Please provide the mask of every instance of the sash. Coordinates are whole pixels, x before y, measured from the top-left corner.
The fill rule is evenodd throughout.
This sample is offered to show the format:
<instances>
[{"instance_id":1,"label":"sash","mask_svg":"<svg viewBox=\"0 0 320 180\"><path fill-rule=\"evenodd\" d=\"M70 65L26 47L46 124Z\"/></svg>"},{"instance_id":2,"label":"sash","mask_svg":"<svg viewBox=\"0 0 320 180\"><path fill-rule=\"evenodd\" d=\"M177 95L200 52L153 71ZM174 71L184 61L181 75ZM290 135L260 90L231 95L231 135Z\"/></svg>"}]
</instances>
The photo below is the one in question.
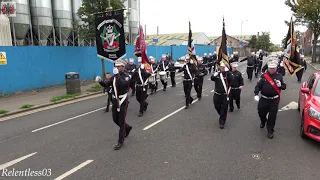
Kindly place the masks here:
<instances>
[{"instance_id":1,"label":"sash","mask_svg":"<svg viewBox=\"0 0 320 180\"><path fill-rule=\"evenodd\" d=\"M163 71L165 71L164 61L162 61Z\"/></svg>"},{"instance_id":2,"label":"sash","mask_svg":"<svg viewBox=\"0 0 320 180\"><path fill-rule=\"evenodd\" d=\"M227 95L227 100L229 100L229 97L228 96L230 92L231 88L230 87L227 91L227 86L223 76L221 72L220 73L220 78L222 82L224 88ZM226 76L226 81L227 79L227 74Z\"/></svg>"},{"instance_id":3,"label":"sash","mask_svg":"<svg viewBox=\"0 0 320 180\"><path fill-rule=\"evenodd\" d=\"M118 103L117 111L120 112L120 104L118 96L118 93L116 85L116 77L114 77L113 82L113 86L115 95L115 99L117 99Z\"/></svg>"},{"instance_id":4,"label":"sash","mask_svg":"<svg viewBox=\"0 0 320 180\"><path fill-rule=\"evenodd\" d=\"M188 67L188 65L186 65L187 72L191 80L192 80L192 77Z\"/></svg>"},{"instance_id":5,"label":"sash","mask_svg":"<svg viewBox=\"0 0 320 180\"><path fill-rule=\"evenodd\" d=\"M144 82L141 74L141 70L139 67L138 72L141 83L145 86L146 84L147 86L148 80L147 78L145 82ZM145 91L145 89L143 86L143 91Z\"/></svg>"},{"instance_id":6,"label":"sash","mask_svg":"<svg viewBox=\"0 0 320 180\"><path fill-rule=\"evenodd\" d=\"M278 88L276 84L267 73L264 73L264 76L266 79L275 90L277 93L279 97L280 100L280 90L279 86Z\"/></svg>"}]
</instances>

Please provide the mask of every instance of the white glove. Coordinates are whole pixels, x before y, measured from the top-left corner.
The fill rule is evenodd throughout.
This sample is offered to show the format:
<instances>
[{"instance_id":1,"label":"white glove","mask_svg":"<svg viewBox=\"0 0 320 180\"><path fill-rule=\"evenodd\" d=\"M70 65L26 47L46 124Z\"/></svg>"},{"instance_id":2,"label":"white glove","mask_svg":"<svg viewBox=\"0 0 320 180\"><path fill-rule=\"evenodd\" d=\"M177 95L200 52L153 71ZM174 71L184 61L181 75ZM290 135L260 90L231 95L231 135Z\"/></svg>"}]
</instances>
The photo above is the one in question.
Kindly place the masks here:
<instances>
[{"instance_id":1,"label":"white glove","mask_svg":"<svg viewBox=\"0 0 320 180\"><path fill-rule=\"evenodd\" d=\"M101 82L101 77L100 76L96 76L95 82L96 81L97 82Z\"/></svg>"},{"instance_id":2,"label":"white glove","mask_svg":"<svg viewBox=\"0 0 320 180\"><path fill-rule=\"evenodd\" d=\"M113 69L113 74L115 75L119 73L118 69L116 68Z\"/></svg>"},{"instance_id":3,"label":"white glove","mask_svg":"<svg viewBox=\"0 0 320 180\"><path fill-rule=\"evenodd\" d=\"M242 89L243 87L244 86L240 86L239 89Z\"/></svg>"},{"instance_id":4,"label":"white glove","mask_svg":"<svg viewBox=\"0 0 320 180\"><path fill-rule=\"evenodd\" d=\"M193 60L190 60L190 64L194 64Z\"/></svg>"},{"instance_id":5,"label":"white glove","mask_svg":"<svg viewBox=\"0 0 320 180\"><path fill-rule=\"evenodd\" d=\"M213 75L215 78L218 74L218 72L215 72Z\"/></svg>"},{"instance_id":6,"label":"white glove","mask_svg":"<svg viewBox=\"0 0 320 180\"><path fill-rule=\"evenodd\" d=\"M200 72L200 76L203 76L205 74L201 73Z\"/></svg>"},{"instance_id":7,"label":"white glove","mask_svg":"<svg viewBox=\"0 0 320 180\"><path fill-rule=\"evenodd\" d=\"M259 100L259 96L257 94L254 98L254 100L258 102Z\"/></svg>"},{"instance_id":8,"label":"white glove","mask_svg":"<svg viewBox=\"0 0 320 180\"><path fill-rule=\"evenodd\" d=\"M134 69L130 72L134 72L136 70Z\"/></svg>"},{"instance_id":9,"label":"white glove","mask_svg":"<svg viewBox=\"0 0 320 180\"><path fill-rule=\"evenodd\" d=\"M283 60L280 64L281 67L283 67Z\"/></svg>"},{"instance_id":10,"label":"white glove","mask_svg":"<svg viewBox=\"0 0 320 180\"><path fill-rule=\"evenodd\" d=\"M141 66L141 69L144 69L144 64L141 64L140 68Z\"/></svg>"},{"instance_id":11,"label":"white glove","mask_svg":"<svg viewBox=\"0 0 320 180\"><path fill-rule=\"evenodd\" d=\"M276 80L276 83L278 87L281 87L281 82L278 80Z\"/></svg>"},{"instance_id":12,"label":"white glove","mask_svg":"<svg viewBox=\"0 0 320 180\"><path fill-rule=\"evenodd\" d=\"M132 78L132 75L129 75L130 79Z\"/></svg>"}]
</instances>

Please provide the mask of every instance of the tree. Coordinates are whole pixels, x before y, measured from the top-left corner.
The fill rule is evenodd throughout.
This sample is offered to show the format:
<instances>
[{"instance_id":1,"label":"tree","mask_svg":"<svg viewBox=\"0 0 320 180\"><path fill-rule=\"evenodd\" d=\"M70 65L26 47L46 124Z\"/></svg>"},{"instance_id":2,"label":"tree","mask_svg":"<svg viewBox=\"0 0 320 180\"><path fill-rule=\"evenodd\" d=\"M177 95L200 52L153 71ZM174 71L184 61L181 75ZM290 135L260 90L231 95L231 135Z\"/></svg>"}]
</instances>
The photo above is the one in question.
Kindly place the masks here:
<instances>
[{"instance_id":1,"label":"tree","mask_svg":"<svg viewBox=\"0 0 320 180\"><path fill-rule=\"evenodd\" d=\"M109 3L109 0L83 0L82 5L83 6L78 9L78 15L84 23L84 24L77 27L79 34L80 38L84 40L94 40L95 38L95 18L94 13L103 12L105 12L108 7ZM122 0L111 0L110 4L113 9L123 9L124 7Z\"/></svg>"},{"instance_id":2,"label":"tree","mask_svg":"<svg viewBox=\"0 0 320 180\"><path fill-rule=\"evenodd\" d=\"M293 13L293 14L296 18L296 22L302 25L305 25L312 30L314 38L315 42L314 40L313 47L312 62L316 62L316 43L320 35L320 1L318 0L317 1L313 0L299 0L299 4L294 3L293 4L291 0L285 0L285 4L290 7Z\"/></svg>"},{"instance_id":3,"label":"tree","mask_svg":"<svg viewBox=\"0 0 320 180\"><path fill-rule=\"evenodd\" d=\"M261 49L267 51L271 50L269 49L272 44L270 40L270 33L268 32L262 32L260 36L258 38L256 46L257 49Z\"/></svg>"},{"instance_id":4,"label":"tree","mask_svg":"<svg viewBox=\"0 0 320 180\"><path fill-rule=\"evenodd\" d=\"M250 40L249 43L248 47L249 46L251 48L255 48L257 43L257 37L254 35L253 35Z\"/></svg>"},{"instance_id":5,"label":"tree","mask_svg":"<svg viewBox=\"0 0 320 180\"><path fill-rule=\"evenodd\" d=\"M272 43L269 49L269 52L276 52L280 51L280 48L276 46L273 44Z\"/></svg>"},{"instance_id":6,"label":"tree","mask_svg":"<svg viewBox=\"0 0 320 180\"><path fill-rule=\"evenodd\" d=\"M300 40L301 32L300 31L296 31L297 43L297 45L301 45L299 44ZM282 44L281 44L283 48L287 48L284 46L286 45L286 41L287 35L283 37L285 38L282 39ZM285 22L288 26L289 26L287 22Z\"/></svg>"}]
</instances>

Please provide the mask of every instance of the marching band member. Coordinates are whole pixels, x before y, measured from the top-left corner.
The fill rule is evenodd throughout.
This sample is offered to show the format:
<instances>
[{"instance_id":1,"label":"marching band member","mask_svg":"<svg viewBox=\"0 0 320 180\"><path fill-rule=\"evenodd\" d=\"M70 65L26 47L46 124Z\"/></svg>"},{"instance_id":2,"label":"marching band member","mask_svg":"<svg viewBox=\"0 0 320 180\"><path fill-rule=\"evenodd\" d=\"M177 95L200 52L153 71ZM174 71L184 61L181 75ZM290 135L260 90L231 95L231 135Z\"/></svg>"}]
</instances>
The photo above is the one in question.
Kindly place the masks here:
<instances>
[{"instance_id":1,"label":"marching band member","mask_svg":"<svg viewBox=\"0 0 320 180\"><path fill-rule=\"evenodd\" d=\"M233 112L234 108L233 103L234 99L236 103L238 109L240 109L240 103L241 89L243 88L244 82L242 75L242 73L237 70L238 64L238 62L233 62L231 65L232 69L232 73L234 78L231 82L230 85L231 88L230 93L229 99L230 97L229 106L229 112Z\"/></svg>"},{"instance_id":2,"label":"marching band member","mask_svg":"<svg viewBox=\"0 0 320 180\"><path fill-rule=\"evenodd\" d=\"M119 134L118 144L115 146L115 150L119 150L123 145L124 141L124 138L128 136L132 128L132 126L128 125L126 122L126 113L128 105L128 100L127 93L129 88L130 82L130 78L128 74L124 72L125 68L125 62L121 60L117 60L116 62L115 60L115 67L113 70L114 75L108 80L109 81L103 82L101 81L101 77L97 76L95 80L105 87L113 86L112 87L112 113L113 121L120 127Z\"/></svg>"},{"instance_id":3,"label":"marching band member","mask_svg":"<svg viewBox=\"0 0 320 180\"><path fill-rule=\"evenodd\" d=\"M135 72L132 77L132 78L136 80L136 98L137 100L140 104L140 108L138 117L141 117L143 114L147 109L148 103L146 102L148 85L148 79L151 74L147 72L144 68L144 64L141 64Z\"/></svg>"},{"instance_id":4,"label":"marching band member","mask_svg":"<svg viewBox=\"0 0 320 180\"><path fill-rule=\"evenodd\" d=\"M132 58L129 59L129 64L127 64L125 68L129 75L132 77L133 74L137 67L135 63L134 65L134 59ZM131 78L130 87L132 91L131 97L132 96L136 95L135 94L135 80Z\"/></svg>"},{"instance_id":5,"label":"marching band member","mask_svg":"<svg viewBox=\"0 0 320 180\"><path fill-rule=\"evenodd\" d=\"M195 75L197 71L196 67L193 62L194 61L189 59L191 58L188 56L186 56L186 63L183 67L179 69L179 72L182 72L182 70L184 74L183 85L184 91L186 99L186 104L185 109L188 109L190 104L192 104L193 100L192 96L191 98L192 83Z\"/></svg>"},{"instance_id":6,"label":"marching band member","mask_svg":"<svg viewBox=\"0 0 320 180\"><path fill-rule=\"evenodd\" d=\"M203 64L203 60L204 59L200 58L198 60L198 67L197 65L198 71L195 77L194 82L194 86L196 93L197 91L197 96L200 101L202 97L202 89L204 78L208 73L208 72L205 65Z\"/></svg>"},{"instance_id":7,"label":"marching band member","mask_svg":"<svg viewBox=\"0 0 320 180\"><path fill-rule=\"evenodd\" d=\"M176 70L174 65L174 61L175 60L171 59L169 64L168 67L168 71L170 72L170 76L171 82L172 87L176 87L175 76Z\"/></svg>"},{"instance_id":8,"label":"marching band member","mask_svg":"<svg viewBox=\"0 0 320 180\"><path fill-rule=\"evenodd\" d=\"M110 87L104 87L104 91L105 95L107 92L108 96L107 101L107 105L105 111L105 112L109 112L110 102L112 102L112 86L108 86ZM107 72L109 73L106 73L106 77L104 81L105 82L111 79L112 75L111 77L111 73ZM100 83L99 81L100 85L104 86L103 85L102 83L101 85L101 81Z\"/></svg>"},{"instance_id":9,"label":"marching band member","mask_svg":"<svg viewBox=\"0 0 320 180\"><path fill-rule=\"evenodd\" d=\"M228 108L228 102L229 98L228 97L230 90L229 86L233 80L233 74L229 71L225 71L225 69L226 65L222 62L220 64L220 71L215 73L211 76L211 80L215 82L215 88L214 93L215 93L213 97L214 106L219 115L220 115L219 120L220 128L223 129L226 121Z\"/></svg>"},{"instance_id":10,"label":"marching band member","mask_svg":"<svg viewBox=\"0 0 320 180\"><path fill-rule=\"evenodd\" d=\"M159 66L160 72L167 72L168 70L168 64L169 64L166 60L166 55L162 55L161 62L160 60ZM163 86L163 91L166 91L167 84L167 80L162 80L162 79L160 80Z\"/></svg>"},{"instance_id":11,"label":"marching band member","mask_svg":"<svg viewBox=\"0 0 320 180\"><path fill-rule=\"evenodd\" d=\"M158 88L157 73L159 69L159 65L156 62L155 58L152 56L151 56L149 57L150 61L151 64L150 64L152 72L152 76L154 77L154 82L149 82L149 87L151 90L151 94L150 92L151 96L154 92L155 94Z\"/></svg>"},{"instance_id":12,"label":"marching band member","mask_svg":"<svg viewBox=\"0 0 320 180\"><path fill-rule=\"evenodd\" d=\"M208 58L207 53L204 53L203 58L203 65L206 67L208 67Z\"/></svg>"},{"instance_id":13,"label":"marching band member","mask_svg":"<svg viewBox=\"0 0 320 180\"><path fill-rule=\"evenodd\" d=\"M264 128L266 123L267 123L268 136L269 140L273 138L274 128L276 120L280 98L280 94L281 90L285 90L286 89L286 85L281 74L277 73L277 62L271 60L268 64L268 72L261 75L260 79L257 84L255 88L254 93L255 95L254 100L259 102L258 105L258 113L261 121L260 126L260 128ZM261 93L261 97L260 99L258 95L260 91ZM267 120L267 115L269 112L268 118Z\"/></svg>"},{"instance_id":14,"label":"marching band member","mask_svg":"<svg viewBox=\"0 0 320 180\"><path fill-rule=\"evenodd\" d=\"M241 62L248 60L247 61L247 75L249 80L251 81L252 79L252 77L255 65L256 65L256 59L254 51L253 53L252 51L251 56L245 58L240 61Z\"/></svg>"}]
</instances>

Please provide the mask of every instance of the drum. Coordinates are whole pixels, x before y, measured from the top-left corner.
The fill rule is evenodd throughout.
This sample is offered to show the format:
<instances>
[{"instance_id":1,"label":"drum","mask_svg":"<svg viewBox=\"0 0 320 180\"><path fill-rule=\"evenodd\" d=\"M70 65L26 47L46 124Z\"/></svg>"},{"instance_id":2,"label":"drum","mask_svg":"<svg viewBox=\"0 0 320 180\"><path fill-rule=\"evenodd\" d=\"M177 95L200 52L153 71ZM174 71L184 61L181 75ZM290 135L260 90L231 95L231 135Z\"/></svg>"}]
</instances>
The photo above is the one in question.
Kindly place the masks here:
<instances>
[{"instance_id":1,"label":"drum","mask_svg":"<svg viewBox=\"0 0 320 180\"><path fill-rule=\"evenodd\" d=\"M165 71L161 71L160 73L159 71L160 79L162 80L166 80L167 78L167 73Z\"/></svg>"},{"instance_id":2,"label":"drum","mask_svg":"<svg viewBox=\"0 0 320 180\"><path fill-rule=\"evenodd\" d=\"M149 83L154 83L155 81L155 74L153 72L150 77L149 75Z\"/></svg>"}]
</instances>

